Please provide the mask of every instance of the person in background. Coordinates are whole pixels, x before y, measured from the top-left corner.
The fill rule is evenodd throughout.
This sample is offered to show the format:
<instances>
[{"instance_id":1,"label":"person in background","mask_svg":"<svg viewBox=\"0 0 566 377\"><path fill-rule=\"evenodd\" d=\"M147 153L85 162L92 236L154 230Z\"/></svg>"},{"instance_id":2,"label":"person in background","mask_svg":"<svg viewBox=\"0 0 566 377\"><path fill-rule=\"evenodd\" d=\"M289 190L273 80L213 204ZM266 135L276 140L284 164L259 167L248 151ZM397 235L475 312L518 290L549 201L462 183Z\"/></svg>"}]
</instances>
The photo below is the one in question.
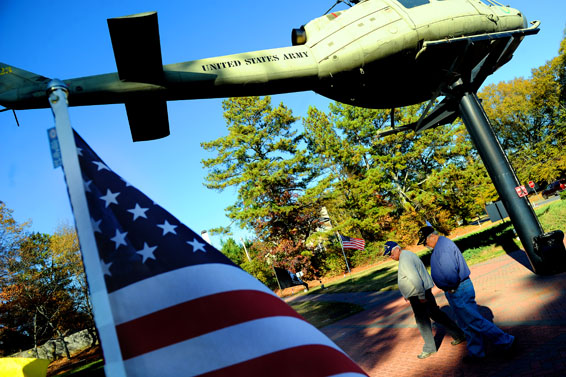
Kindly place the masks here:
<instances>
[{"instance_id":1,"label":"person in background","mask_svg":"<svg viewBox=\"0 0 566 377\"><path fill-rule=\"evenodd\" d=\"M437 348L435 342L432 332L431 319L445 327L447 332L453 337L452 345L457 345L465 340L465 336L463 332L454 321L452 321L448 315L440 310L432 293L433 281L419 257L410 251L404 250L395 242L391 241L386 241L384 248L384 255L388 255L393 259L399 262L398 269L398 287L403 296L410 304L412 308L417 326L425 343L423 347L422 353L417 356L420 360L426 358L437 352Z\"/></svg>"},{"instance_id":2,"label":"person in background","mask_svg":"<svg viewBox=\"0 0 566 377\"><path fill-rule=\"evenodd\" d=\"M431 226L425 226L420 229L418 234L419 238L418 244L424 245L433 251L431 258L431 275L436 286L443 290L453 312L457 322L466 335L468 354L463 361L477 361L485 359L485 352L484 339L488 340L503 352L507 353L512 350L515 342L514 336L506 333L481 315L475 300L475 292L473 284L469 277L470 270L461 252L454 242L447 238L439 235Z\"/></svg>"}]
</instances>

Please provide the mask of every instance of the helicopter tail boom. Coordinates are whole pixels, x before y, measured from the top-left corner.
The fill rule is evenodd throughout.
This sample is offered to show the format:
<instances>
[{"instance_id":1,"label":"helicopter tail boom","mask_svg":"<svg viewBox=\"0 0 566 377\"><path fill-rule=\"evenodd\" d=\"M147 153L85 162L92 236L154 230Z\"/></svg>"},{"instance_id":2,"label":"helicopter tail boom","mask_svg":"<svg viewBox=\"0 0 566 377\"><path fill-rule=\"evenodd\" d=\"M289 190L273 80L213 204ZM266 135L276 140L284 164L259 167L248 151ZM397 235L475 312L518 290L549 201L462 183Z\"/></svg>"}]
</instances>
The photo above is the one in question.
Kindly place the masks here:
<instances>
[{"instance_id":1,"label":"helicopter tail boom","mask_svg":"<svg viewBox=\"0 0 566 377\"><path fill-rule=\"evenodd\" d=\"M47 107L48 103L46 93L46 86L50 79L46 77L21 69L5 63L0 63L0 105L10 109L39 108Z\"/></svg>"}]
</instances>

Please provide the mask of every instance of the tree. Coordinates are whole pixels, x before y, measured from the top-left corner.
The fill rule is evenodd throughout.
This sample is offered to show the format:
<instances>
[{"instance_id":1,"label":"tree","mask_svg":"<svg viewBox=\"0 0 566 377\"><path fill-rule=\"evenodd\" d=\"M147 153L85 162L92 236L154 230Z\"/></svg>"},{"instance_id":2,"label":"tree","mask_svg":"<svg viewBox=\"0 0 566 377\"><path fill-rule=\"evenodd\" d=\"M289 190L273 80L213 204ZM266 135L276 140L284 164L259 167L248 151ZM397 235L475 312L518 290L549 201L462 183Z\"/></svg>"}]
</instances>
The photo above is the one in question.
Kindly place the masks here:
<instances>
[{"instance_id":1,"label":"tree","mask_svg":"<svg viewBox=\"0 0 566 377\"><path fill-rule=\"evenodd\" d=\"M501 143L516 170L521 182L532 180L543 182L551 181L566 173L566 157L563 152L566 135L566 105L564 101L564 80L566 39L561 42L560 55L542 66L532 70L532 75L530 79L519 78L509 81L490 85L484 88L480 94L487 114Z\"/></svg>"},{"instance_id":2,"label":"tree","mask_svg":"<svg viewBox=\"0 0 566 377\"><path fill-rule=\"evenodd\" d=\"M18 246L26 236L26 229L28 224L19 224L14 220L12 215L13 211L7 208L5 204L0 201L0 329L1 349L4 354L10 354L19 350L23 349L28 345L32 345L32 338L33 328L29 322L24 319L29 315L17 305L10 308L6 297L19 297L23 287L19 286L10 291L9 286L14 274L10 267L16 260L17 256Z\"/></svg>"},{"instance_id":3,"label":"tree","mask_svg":"<svg viewBox=\"0 0 566 377\"><path fill-rule=\"evenodd\" d=\"M50 244L54 259L57 265L70 277L69 292L75 304L74 308L76 312L71 318L66 318L70 321L67 326L68 329L78 330L87 329L94 343L98 342L98 335L95 329L94 315L89 295L88 285L81 254L79 241L75 229L67 224L62 224L57 228L55 233L50 238Z\"/></svg>"},{"instance_id":4,"label":"tree","mask_svg":"<svg viewBox=\"0 0 566 377\"><path fill-rule=\"evenodd\" d=\"M19 340L18 349L11 347L8 351L12 352L33 346L37 346L50 339L57 338L62 341L68 358L70 355L63 338L69 332L93 326L92 315L84 294L86 284L80 270L81 266L78 243L74 231L67 227L62 227L59 233L53 236L37 233L27 233L11 218L11 212L3 206L0 209L2 216L2 247L1 262L3 274L0 296L0 336Z\"/></svg>"},{"instance_id":5,"label":"tree","mask_svg":"<svg viewBox=\"0 0 566 377\"><path fill-rule=\"evenodd\" d=\"M214 153L214 157L202 161L204 166L211 170L205 179L207 188L222 190L228 187L235 187L238 192L236 203L227 208L228 216L241 226L253 229L261 242L269 246L262 251L276 255L276 263L283 263L292 269L301 269L308 264L308 257L302 254L305 248L305 241L312 229L311 221L317 208L316 201L304 200L302 196L318 173L310 163L307 154L299 146L303 137L291 127L296 120L291 111L282 104L272 109L270 97L243 97L226 99L223 103L224 115L228 128L228 135L207 143L202 143L203 148Z\"/></svg>"},{"instance_id":6,"label":"tree","mask_svg":"<svg viewBox=\"0 0 566 377\"><path fill-rule=\"evenodd\" d=\"M221 241L221 252L234 262L234 263L238 265L242 265L246 259L244 250L237 243L233 238L229 238L225 241Z\"/></svg>"},{"instance_id":7,"label":"tree","mask_svg":"<svg viewBox=\"0 0 566 377\"><path fill-rule=\"evenodd\" d=\"M470 211L477 215L478 207L464 206L457 209L450 207L456 203L445 200L445 194L450 192L448 185L435 181L441 177L438 173L444 169L452 170L465 169L471 160L465 157L473 153L470 140L462 124L455 124L417 134L413 132L401 133L381 138L376 135L390 126L390 111L360 108L336 103L331 105L329 115L310 108L308 118L304 120L309 150L316 156L320 167L324 169L326 180L322 181L327 192L335 192L326 197L334 203L325 204L337 215L342 228L355 234L358 230L363 238L370 241L384 240L394 229L394 237L404 242L413 242L418 226L428 220L441 230L448 231L454 226L458 217L470 218ZM394 110L397 123L408 124L418 120L424 109L424 105L416 105ZM465 201L474 202L471 192L460 190L459 196L468 196Z\"/></svg>"}]
</instances>

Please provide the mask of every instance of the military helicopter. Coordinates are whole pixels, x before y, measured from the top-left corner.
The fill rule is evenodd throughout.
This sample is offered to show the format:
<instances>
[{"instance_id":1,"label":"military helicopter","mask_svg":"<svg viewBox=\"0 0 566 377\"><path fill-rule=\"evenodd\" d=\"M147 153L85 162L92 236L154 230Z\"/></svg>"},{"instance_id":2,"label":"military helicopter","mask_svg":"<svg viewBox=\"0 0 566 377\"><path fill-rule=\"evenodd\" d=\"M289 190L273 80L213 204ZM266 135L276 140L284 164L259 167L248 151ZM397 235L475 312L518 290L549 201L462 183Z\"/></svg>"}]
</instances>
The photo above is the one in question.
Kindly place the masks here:
<instances>
[{"instance_id":1,"label":"military helicopter","mask_svg":"<svg viewBox=\"0 0 566 377\"><path fill-rule=\"evenodd\" d=\"M166 101L175 100L275 94L310 90L343 103L372 108L394 108L430 100L428 110L436 98L445 94L455 82L462 79L476 92L487 76L511 59L513 53L525 35L537 33L539 23L535 22L529 27L525 16L519 11L490 0L364 0L344 2L351 6L345 10L327 13L292 31L292 46L215 57L167 65L162 64L157 14L152 12L107 19L118 72L64 80L68 90L70 106L125 103L133 141L153 140L169 135L169 128ZM50 79L0 62L0 104L7 110L45 108L49 106L45 92ZM419 130L450 122L456 118L449 101L444 101L415 124L397 128L394 132L412 128Z\"/></svg>"},{"instance_id":2,"label":"military helicopter","mask_svg":"<svg viewBox=\"0 0 566 377\"><path fill-rule=\"evenodd\" d=\"M292 46L215 57L167 65L162 64L157 14L152 12L107 19L118 72L64 80L70 106L125 103L133 141L153 140L170 135L166 101L175 100L275 94L310 90L343 103L371 108L394 108L428 101L425 111L417 122L382 132L378 137L409 130L418 132L452 122L461 117L517 231L535 273L548 274L566 271L566 252L561 231L544 232L523 192L517 177L493 131L476 93L487 77L509 61L525 36L538 33L540 22L534 21L530 26L521 11L503 5L494 0L337 0L351 6L345 10L327 13L292 31ZM44 108L49 107L48 96L51 79L0 62L0 104L7 110Z\"/></svg>"}]
</instances>

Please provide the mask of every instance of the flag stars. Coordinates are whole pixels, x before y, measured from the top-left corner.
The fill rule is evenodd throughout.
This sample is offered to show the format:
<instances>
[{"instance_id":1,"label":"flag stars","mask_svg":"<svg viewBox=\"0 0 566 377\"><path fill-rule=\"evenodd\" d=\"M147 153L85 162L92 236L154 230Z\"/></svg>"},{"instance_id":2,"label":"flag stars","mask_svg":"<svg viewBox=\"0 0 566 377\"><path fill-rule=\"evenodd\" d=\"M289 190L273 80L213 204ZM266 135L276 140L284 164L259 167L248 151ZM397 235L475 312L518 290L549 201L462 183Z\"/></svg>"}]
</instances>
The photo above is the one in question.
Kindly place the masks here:
<instances>
[{"instance_id":1,"label":"flag stars","mask_svg":"<svg viewBox=\"0 0 566 377\"><path fill-rule=\"evenodd\" d=\"M97 165L99 171L106 169L106 170L111 171L105 164L99 161L93 161L92 160L93 164Z\"/></svg>"},{"instance_id":2,"label":"flag stars","mask_svg":"<svg viewBox=\"0 0 566 377\"><path fill-rule=\"evenodd\" d=\"M203 252L207 252L206 251L204 247L205 245L204 243L200 243L196 238L192 240L194 241L187 241L187 244L191 245L193 249L193 252L197 252L195 251L200 250Z\"/></svg>"},{"instance_id":3,"label":"flag stars","mask_svg":"<svg viewBox=\"0 0 566 377\"><path fill-rule=\"evenodd\" d=\"M144 241L144 246L142 250L136 251L136 253L142 256L142 263L145 263L148 258L155 259L155 257L153 254L153 253L157 247L158 246L151 247L145 242Z\"/></svg>"},{"instance_id":4,"label":"flag stars","mask_svg":"<svg viewBox=\"0 0 566 377\"><path fill-rule=\"evenodd\" d=\"M135 208L127 210L129 212L133 214L133 221L140 217L147 219L147 217L145 213L150 208L144 208L140 207L138 203L136 203Z\"/></svg>"},{"instance_id":5,"label":"flag stars","mask_svg":"<svg viewBox=\"0 0 566 377\"><path fill-rule=\"evenodd\" d=\"M100 230L100 225L102 221L102 219L95 221L95 220L91 218L91 220L93 231L94 233L99 232L97 233L102 233L101 228Z\"/></svg>"},{"instance_id":6,"label":"flag stars","mask_svg":"<svg viewBox=\"0 0 566 377\"><path fill-rule=\"evenodd\" d=\"M117 249L122 245L126 246L127 244L125 240L125 238L128 232L121 233L118 229L116 229L116 233L114 237L110 239L114 242L115 242L116 249Z\"/></svg>"},{"instance_id":7,"label":"flag stars","mask_svg":"<svg viewBox=\"0 0 566 377\"><path fill-rule=\"evenodd\" d=\"M164 236L169 233L176 234L175 228L178 226L170 224L169 224L167 220L164 220L166 221L162 224L157 224L158 227L162 228L163 232L162 236L163 235Z\"/></svg>"},{"instance_id":8,"label":"flag stars","mask_svg":"<svg viewBox=\"0 0 566 377\"><path fill-rule=\"evenodd\" d=\"M116 197L120 194L119 192L113 193L108 189L106 195L100 197L100 199L105 201L105 206L107 209L109 205L112 204L118 204Z\"/></svg>"},{"instance_id":9,"label":"flag stars","mask_svg":"<svg viewBox=\"0 0 566 377\"><path fill-rule=\"evenodd\" d=\"M112 262L108 263L105 263L102 259L100 261L103 274L103 276L105 275L112 276L111 271L110 273L110 268L112 264Z\"/></svg>"},{"instance_id":10,"label":"flag stars","mask_svg":"<svg viewBox=\"0 0 566 377\"><path fill-rule=\"evenodd\" d=\"M92 180L88 180L90 181L84 181L84 186L85 192L91 192L91 190L90 185L92 184Z\"/></svg>"},{"instance_id":11,"label":"flag stars","mask_svg":"<svg viewBox=\"0 0 566 377\"><path fill-rule=\"evenodd\" d=\"M124 179L120 177L120 178L124 183L126 187L128 187L132 186L129 182Z\"/></svg>"}]
</instances>

